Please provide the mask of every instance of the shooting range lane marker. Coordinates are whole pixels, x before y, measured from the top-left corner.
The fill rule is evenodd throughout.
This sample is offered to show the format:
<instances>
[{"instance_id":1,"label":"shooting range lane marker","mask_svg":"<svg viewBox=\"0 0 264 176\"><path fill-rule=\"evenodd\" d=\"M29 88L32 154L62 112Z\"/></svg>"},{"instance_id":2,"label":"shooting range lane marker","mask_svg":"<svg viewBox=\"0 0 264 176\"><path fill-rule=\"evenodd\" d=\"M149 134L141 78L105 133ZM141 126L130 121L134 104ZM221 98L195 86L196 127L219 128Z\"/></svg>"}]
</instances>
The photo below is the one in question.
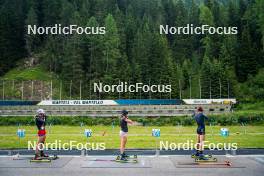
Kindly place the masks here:
<instances>
[{"instance_id":1,"label":"shooting range lane marker","mask_svg":"<svg viewBox=\"0 0 264 176\"><path fill-rule=\"evenodd\" d=\"M169 156L170 159L176 168L245 168L244 164L243 166L239 159L233 158L228 158L224 155L219 155L218 158L218 162L195 162L190 158L185 157L187 156Z\"/></svg>"},{"instance_id":2,"label":"shooting range lane marker","mask_svg":"<svg viewBox=\"0 0 264 176\"><path fill-rule=\"evenodd\" d=\"M21 148L20 144L21 146L21 138L24 138L25 136L25 129L22 129L20 124L18 124L18 128L16 133L18 137L18 148ZM16 159L19 160L19 154L20 156L19 151L20 150L18 150L16 155L12 157L14 158L12 159Z\"/></svg>"},{"instance_id":3,"label":"shooting range lane marker","mask_svg":"<svg viewBox=\"0 0 264 176\"><path fill-rule=\"evenodd\" d=\"M158 146L160 135L160 129L152 129L152 136L156 138L156 156L157 158L160 154L160 150L159 152Z\"/></svg>"},{"instance_id":4,"label":"shooting range lane marker","mask_svg":"<svg viewBox=\"0 0 264 176\"><path fill-rule=\"evenodd\" d=\"M82 162L81 167L82 168L151 168L152 166L150 159L150 157L145 157L139 158L137 162L134 162L132 159L131 162L124 162L126 163L120 162L116 162L116 159L115 161L114 156L87 156L86 159Z\"/></svg>"},{"instance_id":5,"label":"shooting range lane marker","mask_svg":"<svg viewBox=\"0 0 264 176\"><path fill-rule=\"evenodd\" d=\"M223 137L225 142L224 141L225 145L228 143L228 139L227 141L229 134L229 129L227 128L221 128L220 131L220 136L222 136ZM228 154L229 156L228 150L225 150L227 156Z\"/></svg>"},{"instance_id":6,"label":"shooting range lane marker","mask_svg":"<svg viewBox=\"0 0 264 176\"><path fill-rule=\"evenodd\" d=\"M73 157L71 156L65 157L61 157L60 155L59 159L55 160L50 161L52 162L30 162L30 161L32 158L32 156L23 156L20 158L24 158L21 160L13 160L12 157L0 157L0 168L60 168L64 167L71 161Z\"/></svg>"},{"instance_id":7,"label":"shooting range lane marker","mask_svg":"<svg viewBox=\"0 0 264 176\"><path fill-rule=\"evenodd\" d=\"M92 130L90 129L85 129L84 132L84 134L87 138L92 137Z\"/></svg>"}]
</instances>

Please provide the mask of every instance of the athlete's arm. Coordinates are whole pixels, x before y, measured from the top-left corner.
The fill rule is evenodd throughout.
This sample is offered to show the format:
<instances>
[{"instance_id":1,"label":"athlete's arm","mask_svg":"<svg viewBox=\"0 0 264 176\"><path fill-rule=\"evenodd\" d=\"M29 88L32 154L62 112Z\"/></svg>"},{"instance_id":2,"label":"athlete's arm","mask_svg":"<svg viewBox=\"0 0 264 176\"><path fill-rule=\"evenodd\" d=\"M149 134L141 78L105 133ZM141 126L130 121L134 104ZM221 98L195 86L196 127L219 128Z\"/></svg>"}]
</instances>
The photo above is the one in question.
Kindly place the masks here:
<instances>
[{"instance_id":1,"label":"athlete's arm","mask_svg":"<svg viewBox=\"0 0 264 176\"><path fill-rule=\"evenodd\" d=\"M125 121L130 124L133 124L133 121L127 118L126 117Z\"/></svg>"},{"instance_id":2,"label":"athlete's arm","mask_svg":"<svg viewBox=\"0 0 264 176\"><path fill-rule=\"evenodd\" d=\"M209 118L203 114L205 120L208 120Z\"/></svg>"},{"instance_id":3,"label":"athlete's arm","mask_svg":"<svg viewBox=\"0 0 264 176\"><path fill-rule=\"evenodd\" d=\"M195 116L196 114L194 110L192 113L192 118L195 119Z\"/></svg>"},{"instance_id":4,"label":"athlete's arm","mask_svg":"<svg viewBox=\"0 0 264 176\"><path fill-rule=\"evenodd\" d=\"M36 117L36 121L44 123L45 121L46 120L40 117Z\"/></svg>"},{"instance_id":5,"label":"athlete's arm","mask_svg":"<svg viewBox=\"0 0 264 176\"><path fill-rule=\"evenodd\" d=\"M48 116L46 114L44 117L44 121L47 122Z\"/></svg>"}]
</instances>

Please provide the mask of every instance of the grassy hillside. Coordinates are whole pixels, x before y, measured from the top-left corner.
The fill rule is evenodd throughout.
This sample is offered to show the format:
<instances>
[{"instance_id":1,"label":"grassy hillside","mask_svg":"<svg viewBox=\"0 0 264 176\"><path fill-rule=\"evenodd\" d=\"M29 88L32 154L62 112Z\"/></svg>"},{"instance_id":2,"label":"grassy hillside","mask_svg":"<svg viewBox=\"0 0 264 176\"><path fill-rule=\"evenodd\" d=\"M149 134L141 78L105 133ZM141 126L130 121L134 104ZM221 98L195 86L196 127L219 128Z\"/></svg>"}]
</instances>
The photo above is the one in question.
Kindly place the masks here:
<instances>
[{"instance_id":1,"label":"grassy hillside","mask_svg":"<svg viewBox=\"0 0 264 176\"><path fill-rule=\"evenodd\" d=\"M32 100L49 99L51 96L51 81L52 83L52 97L55 98L59 98L59 94L60 80L56 74L50 73L40 66L33 66L35 67L30 67L26 68L22 67L18 67L13 69L8 72L1 78L2 80L0 83L0 90L2 94L4 93L3 99L8 100ZM62 90L62 95L63 93L63 88Z\"/></svg>"},{"instance_id":2,"label":"grassy hillside","mask_svg":"<svg viewBox=\"0 0 264 176\"><path fill-rule=\"evenodd\" d=\"M3 79L6 80L25 80L23 81L32 80L41 80L45 81L52 80L55 75L49 73L45 71L46 70L42 68L39 66L35 66L37 67L29 68L16 68L11 70L6 74L4 75Z\"/></svg>"}]
</instances>

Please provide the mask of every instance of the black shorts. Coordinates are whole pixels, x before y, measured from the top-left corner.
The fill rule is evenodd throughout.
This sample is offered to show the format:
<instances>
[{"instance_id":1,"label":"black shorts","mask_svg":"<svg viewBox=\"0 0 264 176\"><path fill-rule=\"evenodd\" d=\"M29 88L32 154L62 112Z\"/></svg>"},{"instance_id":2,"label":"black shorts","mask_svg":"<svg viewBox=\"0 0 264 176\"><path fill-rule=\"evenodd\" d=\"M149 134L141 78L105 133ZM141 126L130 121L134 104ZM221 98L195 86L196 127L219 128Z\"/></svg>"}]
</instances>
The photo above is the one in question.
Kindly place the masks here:
<instances>
[{"instance_id":1,"label":"black shorts","mask_svg":"<svg viewBox=\"0 0 264 176\"><path fill-rule=\"evenodd\" d=\"M197 128L197 134L201 135L205 135L205 128Z\"/></svg>"}]
</instances>

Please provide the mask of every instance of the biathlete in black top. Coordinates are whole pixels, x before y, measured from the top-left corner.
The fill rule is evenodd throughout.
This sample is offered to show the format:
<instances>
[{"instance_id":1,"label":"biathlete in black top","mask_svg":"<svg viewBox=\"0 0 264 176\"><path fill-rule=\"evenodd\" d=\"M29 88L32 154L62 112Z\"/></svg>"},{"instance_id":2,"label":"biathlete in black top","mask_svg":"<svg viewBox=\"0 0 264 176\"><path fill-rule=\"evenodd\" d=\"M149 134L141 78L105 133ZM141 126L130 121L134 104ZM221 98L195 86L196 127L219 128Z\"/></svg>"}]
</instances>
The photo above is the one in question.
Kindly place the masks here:
<instances>
[{"instance_id":1,"label":"biathlete in black top","mask_svg":"<svg viewBox=\"0 0 264 176\"><path fill-rule=\"evenodd\" d=\"M124 110L121 112L120 123L120 128L121 126L120 135L120 141L121 139L120 146L120 150L121 160L127 160L126 158L127 156L124 151L125 151L125 147L127 142L128 126L128 124L133 124L133 121L129 119L128 118L128 111Z\"/></svg>"},{"instance_id":2,"label":"biathlete in black top","mask_svg":"<svg viewBox=\"0 0 264 176\"><path fill-rule=\"evenodd\" d=\"M44 154L43 149L44 151L44 145L46 137L46 132L45 128L47 117L44 110L42 109L38 109L37 111L37 115L35 116L35 120L38 131L37 136L38 134L38 140L36 148L35 157L34 159L36 160L40 160L44 157L48 157L48 155Z\"/></svg>"},{"instance_id":3,"label":"biathlete in black top","mask_svg":"<svg viewBox=\"0 0 264 176\"><path fill-rule=\"evenodd\" d=\"M203 109L204 108L200 107L197 109L197 113L193 115L194 118L197 124L197 137L196 152L196 156L199 156L203 154L203 145L205 138L205 120L208 120L208 117L203 114Z\"/></svg>"}]
</instances>

